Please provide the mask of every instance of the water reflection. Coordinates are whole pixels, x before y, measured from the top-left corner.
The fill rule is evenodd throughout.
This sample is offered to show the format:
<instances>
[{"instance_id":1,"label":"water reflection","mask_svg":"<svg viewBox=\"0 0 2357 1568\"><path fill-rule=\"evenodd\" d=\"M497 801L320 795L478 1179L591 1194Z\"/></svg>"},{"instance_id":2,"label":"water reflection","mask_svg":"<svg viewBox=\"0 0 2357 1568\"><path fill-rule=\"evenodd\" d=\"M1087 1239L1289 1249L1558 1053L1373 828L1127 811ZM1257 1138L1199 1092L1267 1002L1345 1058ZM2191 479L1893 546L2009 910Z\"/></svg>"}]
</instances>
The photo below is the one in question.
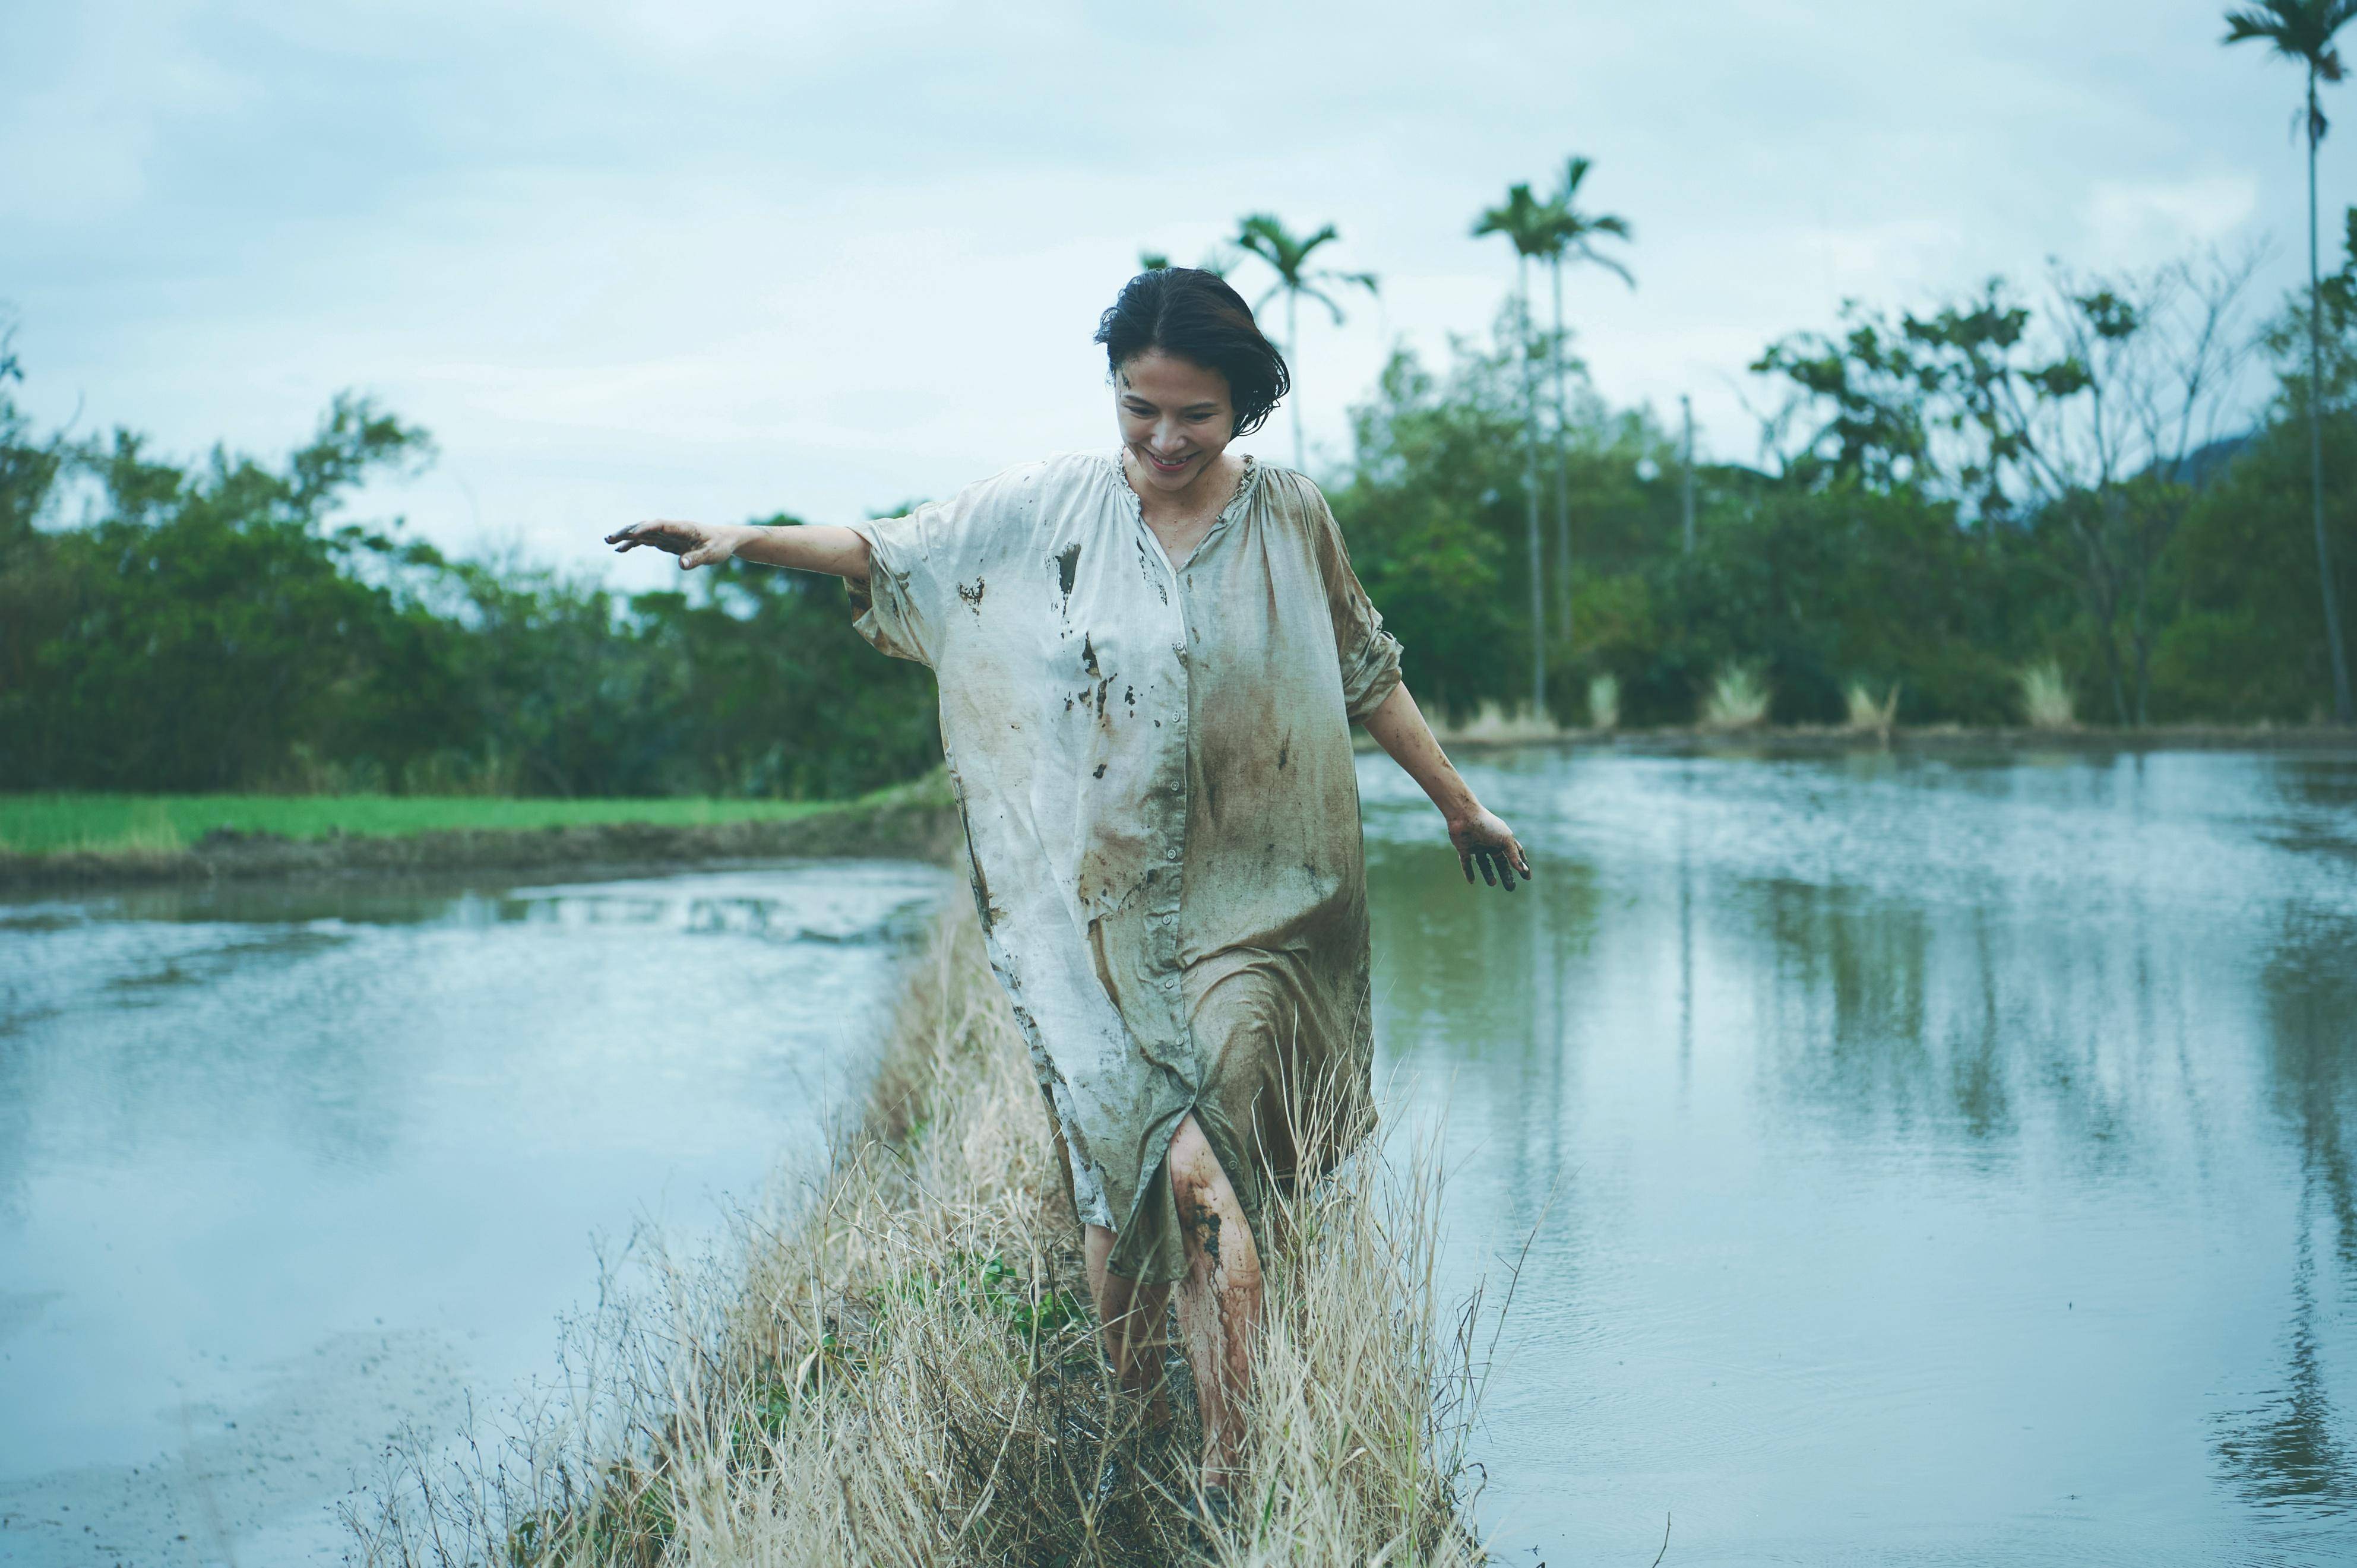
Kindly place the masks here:
<instances>
[{"instance_id":1,"label":"water reflection","mask_svg":"<svg viewBox=\"0 0 2357 1568\"><path fill-rule=\"evenodd\" d=\"M1514 1363L1491 1399L1491 1520L1542 1555L1651 1553L1673 1509L1682 1548L1703 1558L2201 1562L2222 1556L2323 1563L2357 1522L2357 1228L2348 1149L2357 1072L2357 757L2181 755L1812 757L1506 755L1469 771L1544 859L1534 899L1467 897L1425 811L1380 764L1366 768L1382 1047L1428 1103L1448 1090L1458 1267L1470 1273L1545 1214L1518 1300Z\"/></svg>"},{"instance_id":2,"label":"water reflection","mask_svg":"<svg viewBox=\"0 0 2357 1568\"><path fill-rule=\"evenodd\" d=\"M2273 1394L2251 1408L2220 1415L2215 1444L2222 1470L2255 1502L2304 1504L2330 1519L2357 1501L2357 1432L2336 1401L2332 1377L2334 1339L2319 1293L2357 1303L2357 1184L2352 1184L2349 1142L2353 1101L2357 1102L2357 922L2306 917L2296 912L2262 972L2268 1004L2272 1108L2295 1143L2300 1165L2290 1273L2290 1312L2278 1341L2282 1360ZM2319 1240L2339 1277L2319 1280Z\"/></svg>"}]
</instances>

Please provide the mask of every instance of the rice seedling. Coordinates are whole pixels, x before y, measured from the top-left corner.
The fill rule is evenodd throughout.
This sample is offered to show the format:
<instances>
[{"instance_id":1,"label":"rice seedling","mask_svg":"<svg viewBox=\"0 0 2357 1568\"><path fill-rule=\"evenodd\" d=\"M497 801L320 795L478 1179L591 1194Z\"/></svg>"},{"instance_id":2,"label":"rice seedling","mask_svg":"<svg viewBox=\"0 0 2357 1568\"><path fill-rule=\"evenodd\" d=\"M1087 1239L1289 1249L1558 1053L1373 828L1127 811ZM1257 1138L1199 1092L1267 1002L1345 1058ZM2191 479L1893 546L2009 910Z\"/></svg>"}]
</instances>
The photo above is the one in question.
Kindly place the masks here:
<instances>
[{"instance_id":1,"label":"rice seedling","mask_svg":"<svg viewBox=\"0 0 2357 1568\"><path fill-rule=\"evenodd\" d=\"M2031 729L2060 732L2076 727L2074 703L2059 660L2050 658L2020 670L2018 676L2024 718Z\"/></svg>"},{"instance_id":2,"label":"rice seedling","mask_svg":"<svg viewBox=\"0 0 2357 1568\"><path fill-rule=\"evenodd\" d=\"M972 914L946 917L915 971L860 1125L805 1193L747 1219L734 1251L693 1264L658 1259L638 1292L618 1292L574 1335L568 1395L503 1441L437 1455L413 1447L351 1520L363 1563L398 1568L785 1564L1165 1564L1198 1559L1188 1514L1197 1446L1182 1362L1171 1362L1178 1419L1159 1428L1104 1373L1056 1152L1019 1036L988 971ZM1465 1443L1477 1391L1474 1304L1448 1316L1434 1285L1437 1182L1427 1161L1401 1171L1371 1147L1289 1204L1271 1230L1267 1303L1250 1408L1253 1435L1230 1537L1208 1549L1222 1564L1470 1564L1482 1561L1469 1529Z\"/></svg>"},{"instance_id":3,"label":"rice seedling","mask_svg":"<svg viewBox=\"0 0 2357 1568\"><path fill-rule=\"evenodd\" d=\"M1728 731L1757 727L1768 722L1772 693L1761 670L1754 663L1730 662L1720 667L1705 694L1699 717L1700 726L1707 730Z\"/></svg>"},{"instance_id":4,"label":"rice seedling","mask_svg":"<svg viewBox=\"0 0 2357 1568\"><path fill-rule=\"evenodd\" d=\"M1620 687L1617 677L1609 673L1600 673L1591 677L1587 684L1587 710L1590 727L1600 732L1610 732L1618 729L1620 720Z\"/></svg>"}]
</instances>

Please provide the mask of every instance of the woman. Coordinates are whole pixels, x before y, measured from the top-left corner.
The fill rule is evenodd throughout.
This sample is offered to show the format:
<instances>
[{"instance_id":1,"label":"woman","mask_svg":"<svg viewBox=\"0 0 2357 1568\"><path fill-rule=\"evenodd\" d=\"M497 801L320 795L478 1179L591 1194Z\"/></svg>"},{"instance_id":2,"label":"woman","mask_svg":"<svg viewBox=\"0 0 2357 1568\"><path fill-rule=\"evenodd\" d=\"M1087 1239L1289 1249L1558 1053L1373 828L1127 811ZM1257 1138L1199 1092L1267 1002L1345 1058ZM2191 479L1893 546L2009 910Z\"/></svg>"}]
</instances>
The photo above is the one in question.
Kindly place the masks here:
<instances>
[{"instance_id":1,"label":"woman","mask_svg":"<svg viewBox=\"0 0 2357 1568\"><path fill-rule=\"evenodd\" d=\"M1143 1395L1157 1382L1161 1320L1173 1283L1203 1423L1202 1487L1215 1515L1239 1464L1252 1339L1262 1311L1262 1222L1273 1189L1325 1170L1362 1133L1369 1119L1369 944L1351 722L1358 720L1441 809L1466 875L1510 889L1531 867L1508 825L1482 808L1442 753L1399 675L1399 650L1357 582L1324 498L1305 477L1228 451L1289 391L1287 369L1236 292L1211 273L1168 267L1133 278L1101 320L1122 448L1026 464L906 516L843 527L733 527L657 521L616 532L608 542L678 553L683 570L737 559L840 575L850 583L860 631L881 650L935 669L950 779L966 825L975 898L994 967L1029 1047L1068 1172L1107 1352L1122 1386Z\"/></svg>"}]
</instances>

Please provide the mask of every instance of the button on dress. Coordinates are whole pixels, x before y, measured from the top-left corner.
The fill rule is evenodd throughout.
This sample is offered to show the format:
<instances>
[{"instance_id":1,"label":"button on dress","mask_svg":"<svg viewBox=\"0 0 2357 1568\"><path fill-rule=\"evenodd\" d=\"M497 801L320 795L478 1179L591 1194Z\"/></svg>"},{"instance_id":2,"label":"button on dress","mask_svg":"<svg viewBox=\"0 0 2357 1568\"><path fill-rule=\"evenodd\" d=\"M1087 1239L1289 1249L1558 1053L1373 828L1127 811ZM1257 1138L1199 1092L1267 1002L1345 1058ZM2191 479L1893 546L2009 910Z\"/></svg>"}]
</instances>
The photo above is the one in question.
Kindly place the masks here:
<instances>
[{"instance_id":1,"label":"button on dress","mask_svg":"<svg viewBox=\"0 0 2357 1568\"><path fill-rule=\"evenodd\" d=\"M1399 684L1399 649L1360 586L1324 497L1304 476L1248 459L1235 496L1187 561L1175 566L1145 522L1117 454L1081 453L1023 465L903 516L854 525L871 546L871 576L853 592L858 628L877 649L936 671L947 768L969 838L973 889L992 963L1027 1043L1061 1150L1078 1217L1114 1230L1114 1272L1158 1283L1181 1275L1184 1253L1164 1162L1172 1134L1193 1114L1257 1230L1273 1185L1323 1172L1371 1122L1369 949L1360 816L1350 727Z\"/></svg>"}]
</instances>

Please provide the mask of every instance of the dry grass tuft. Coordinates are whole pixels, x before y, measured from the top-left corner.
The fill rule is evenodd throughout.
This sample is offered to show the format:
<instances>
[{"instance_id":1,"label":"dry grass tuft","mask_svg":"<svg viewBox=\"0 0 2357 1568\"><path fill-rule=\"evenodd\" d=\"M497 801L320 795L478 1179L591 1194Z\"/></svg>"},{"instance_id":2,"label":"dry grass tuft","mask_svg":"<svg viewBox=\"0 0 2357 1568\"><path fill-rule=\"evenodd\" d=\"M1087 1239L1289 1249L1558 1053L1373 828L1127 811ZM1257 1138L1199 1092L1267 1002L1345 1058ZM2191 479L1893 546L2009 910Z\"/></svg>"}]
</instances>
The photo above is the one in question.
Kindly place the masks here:
<instances>
[{"instance_id":1,"label":"dry grass tuft","mask_svg":"<svg viewBox=\"0 0 2357 1568\"><path fill-rule=\"evenodd\" d=\"M2076 728L2075 710L2072 697L2059 661L2050 658L2019 671L2018 677L2023 714L2029 727L2039 730L2060 731Z\"/></svg>"},{"instance_id":2,"label":"dry grass tuft","mask_svg":"<svg viewBox=\"0 0 2357 1568\"><path fill-rule=\"evenodd\" d=\"M655 1293L615 1297L574 1336L570 1391L490 1455L469 1447L457 1464L412 1452L355 1524L364 1563L400 1568L459 1565L1165 1564L1190 1560L1185 1501L1198 1445L1190 1418L1149 1433L1104 1374L1061 1180L1021 1042L985 965L973 916L960 906L917 964L862 1127L801 1203L747 1226L733 1260L657 1267ZM1466 1529L1464 1437L1472 1414L1474 1304L1446 1316L1435 1287L1436 1180L1422 1165L1402 1175L1371 1151L1292 1205L1271 1265L1247 1484L1239 1487L1238 1538L1217 1548L1223 1564L1465 1564L1482 1561ZM1108 1498L1092 1496L1105 1460L1118 1455L1123 1480Z\"/></svg>"},{"instance_id":3,"label":"dry grass tuft","mask_svg":"<svg viewBox=\"0 0 2357 1568\"><path fill-rule=\"evenodd\" d=\"M1728 731L1758 727L1765 724L1770 714L1771 691L1761 670L1755 664L1733 662L1721 666L1705 694L1698 721L1703 729Z\"/></svg>"}]
</instances>

